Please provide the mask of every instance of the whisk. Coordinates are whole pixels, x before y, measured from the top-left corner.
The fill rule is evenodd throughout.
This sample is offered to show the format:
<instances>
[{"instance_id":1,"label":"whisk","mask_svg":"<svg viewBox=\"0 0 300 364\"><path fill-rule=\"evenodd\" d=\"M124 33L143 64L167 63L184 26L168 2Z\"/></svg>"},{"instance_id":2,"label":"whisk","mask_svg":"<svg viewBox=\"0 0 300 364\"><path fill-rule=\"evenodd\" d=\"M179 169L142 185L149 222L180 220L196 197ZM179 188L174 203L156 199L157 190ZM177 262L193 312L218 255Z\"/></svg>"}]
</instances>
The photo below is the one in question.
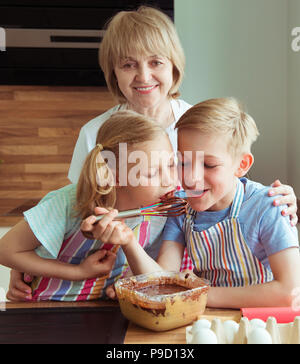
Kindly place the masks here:
<instances>
[{"instance_id":1,"label":"whisk","mask_svg":"<svg viewBox=\"0 0 300 364\"><path fill-rule=\"evenodd\" d=\"M136 209L119 212L116 218L127 218L139 216L154 216L173 217L183 215L186 211L187 201L181 198L174 196L174 192L170 192L161 198L161 202L156 203L152 205ZM96 222L102 219L106 215L100 215L96 217Z\"/></svg>"}]
</instances>

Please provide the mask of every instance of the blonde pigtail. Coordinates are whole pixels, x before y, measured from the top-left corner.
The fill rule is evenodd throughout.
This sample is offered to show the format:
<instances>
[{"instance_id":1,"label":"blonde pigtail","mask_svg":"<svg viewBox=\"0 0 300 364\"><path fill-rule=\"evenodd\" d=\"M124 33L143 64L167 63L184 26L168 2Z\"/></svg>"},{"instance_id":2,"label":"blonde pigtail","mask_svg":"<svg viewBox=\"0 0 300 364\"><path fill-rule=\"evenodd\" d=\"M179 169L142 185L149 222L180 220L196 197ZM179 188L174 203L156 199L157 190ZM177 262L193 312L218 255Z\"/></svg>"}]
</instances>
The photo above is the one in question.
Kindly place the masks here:
<instances>
[{"instance_id":1,"label":"blonde pigtail","mask_svg":"<svg viewBox=\"0 0 300 364\"><path fill-rule=\"evenodd\" d=\"M86 159L77 185L77 204L76 208L80 213L81 217L84 218L94 213L94 208L98 206L99 207L111 208L115 205L116 199L116 193L113 173L104 159L102 155L103 148L102 144L98 144L90 153Z\"/></svg>"}]
</instances>

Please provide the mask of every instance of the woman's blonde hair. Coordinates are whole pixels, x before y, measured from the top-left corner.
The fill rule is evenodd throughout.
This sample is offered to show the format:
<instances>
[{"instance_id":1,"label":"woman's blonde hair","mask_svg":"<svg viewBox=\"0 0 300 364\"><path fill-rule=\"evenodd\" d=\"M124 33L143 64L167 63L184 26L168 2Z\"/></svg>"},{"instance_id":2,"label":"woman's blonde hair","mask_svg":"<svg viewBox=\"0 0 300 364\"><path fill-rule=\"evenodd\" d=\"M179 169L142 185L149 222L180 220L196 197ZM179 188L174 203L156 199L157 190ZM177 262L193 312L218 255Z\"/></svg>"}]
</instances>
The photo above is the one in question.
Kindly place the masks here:
<instances>
[{"instance_id":1,"label":"woman's blonde hair","mask_svg":"<svg viewBox=\"0 0 300 364\"><path fill-rule=\"evenodd\" d=\"M179 88L183 78L185 63L185 56L177 33L174 25L171 19L161 11L151 7L141 6L135 11L123 11L116 14L109 22L106 31L99 49L99 58L100 66L103 70L107 85L112 94L121 104L127 101L119 88L114 69L120 60L130 56L132 51L142 55L154 55L163 56L169 59L173 65L173 85L169 92L169 96L173 98L179 97Z\"/></svg>"},{"instance_id":2,"label":"woman's blonde hair","mask_svg":"<svg viewBox=\"0 0 300 364\"><path fill-rule=\"evenodd\" d=\"M116 166L119 166L119 143L126 143L129 148L136 144L154 140L160 136L164 135L168 138L167 134L163 128L153 120L145 116L132 111L119 111L111 116L100 128L97 135L96 146L89 154L86 159L80 175L77 187L77 203L75 208L78 216L84 218L94 213L94 208L98 206L108 208L114 208L116 201L116 188L115 183L111 183L115 173L104 156L112 152L116 161Z\"/></svg>"},{"instance_id":3,"label":"woman's blonde hair","mask_svg":"<svg viewBox=\"0 0 300 364\"><path fill-rule=\"evenodd\" d=\"M228 150L234 157L242 153L251 152L251 146L256 140L259 134L256 124L252 117L245 112L241 104L237 99L231 97L229 98L222 98L212 99L199 103L191 108L180 118L175 127L179 130L182 129L196 129L200 131L204 134L225 135L229 137Z\"/></svg>"}]
</instances>

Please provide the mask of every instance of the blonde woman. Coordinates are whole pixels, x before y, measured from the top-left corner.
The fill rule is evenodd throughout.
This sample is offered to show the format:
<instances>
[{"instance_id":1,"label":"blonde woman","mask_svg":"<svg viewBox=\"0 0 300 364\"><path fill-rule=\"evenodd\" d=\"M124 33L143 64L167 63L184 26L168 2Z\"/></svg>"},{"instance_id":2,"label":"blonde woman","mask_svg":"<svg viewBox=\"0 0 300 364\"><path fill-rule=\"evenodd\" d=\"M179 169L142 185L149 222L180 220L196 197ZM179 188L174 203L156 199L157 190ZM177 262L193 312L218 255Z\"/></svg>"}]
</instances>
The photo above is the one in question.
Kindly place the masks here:
<instances>
[{"instance_id":1,"label":"blonde woman","mask_svg":"<svg viewBox=\"0 0 300 364\"><path fill-rule=\"evenodd\" d=\"M143 6L136 11L123 11L114 16L109 23L99 51L99 62L104 73L108 88L118 104L114 107L86 124L81 130L74 152L69 172L69 178L73 183L77 182L82 164L89 151L94 147L98 128L112 113L121 110L130 109L154 119L165 129L168 134L174 149L177 149L177 135L174 128L175 123L185 111L192 106L179 98L179 87L182 81L185 65L185 56L175 28L170 18L157 9Z\"/></svg>"},{"instance_id":2,"label":"blonde woman","mask_svg":"<svg viewBox=\"0 0 300 364\"><path fill-rule=\"evenodd\" d=\"M0 264L25 272L36 277L31 286L32 293L28 294L26 299L68 301L91 300L105 297L105 289L126 272L126 260L123 252L108 244L104 244L97 239L85 237L81 232L80 227L82 220L88 216L101 213L101 208L125 210L153 204L167 193L175 189L177 181L177 174L172 146L163 128L148 118L132 111L123 111L113 115L100 127L96 145L89 154L85 162L77 185L72 184L50 193L35 207L24 213L24 220L19 223L0 240ZM159 217L138 217L125 220L126 224L119 221L114 223L124 236L129 232L134 234L141 245L150 256L156 258L160 245L161 235L166 219ZM144 163L124 161L120 163L120 143L127 146L128 154L137 152L139 157L143 153L146 159ZM136 173L138 165L141 183L135 187L120 182L121 174L126 170L126 180ZM158 161L150 156L153 151L165 156ZM105 224L105 218L98 225ZM117 211L113 210L111 214L116 215Z\"/></svg>"}]
</instances>

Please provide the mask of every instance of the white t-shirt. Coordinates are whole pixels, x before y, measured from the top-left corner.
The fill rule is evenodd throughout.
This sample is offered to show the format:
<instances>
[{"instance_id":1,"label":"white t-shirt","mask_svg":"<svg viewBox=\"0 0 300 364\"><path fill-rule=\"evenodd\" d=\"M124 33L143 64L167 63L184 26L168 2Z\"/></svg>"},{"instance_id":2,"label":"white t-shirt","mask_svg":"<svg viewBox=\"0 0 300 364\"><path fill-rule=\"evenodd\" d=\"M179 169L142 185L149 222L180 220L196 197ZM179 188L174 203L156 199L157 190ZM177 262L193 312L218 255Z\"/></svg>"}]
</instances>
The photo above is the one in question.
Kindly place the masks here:
<instances>
[{"instance_id":1,"label":"white t-shirt","mask_svg":"<svg viewBox=\"0 0 300 364\"><path fill-rule=\"evenodd\" d=\"M95 147L98 131L101 125L114 113L125 109L125 105L117 105L106 112L97 117L93 119L82 127L74 150L68 176L69 180L73 183L77 183L79 178L84 161L90 151ZM175 124L179 119L188 109L193 106L182 100L175 100L171 99L171 104L175 120L166 130L167 134L168 134L174 150L176 153L177 149L177 130L174 129Z\"/></svg>"}]
</instances>

